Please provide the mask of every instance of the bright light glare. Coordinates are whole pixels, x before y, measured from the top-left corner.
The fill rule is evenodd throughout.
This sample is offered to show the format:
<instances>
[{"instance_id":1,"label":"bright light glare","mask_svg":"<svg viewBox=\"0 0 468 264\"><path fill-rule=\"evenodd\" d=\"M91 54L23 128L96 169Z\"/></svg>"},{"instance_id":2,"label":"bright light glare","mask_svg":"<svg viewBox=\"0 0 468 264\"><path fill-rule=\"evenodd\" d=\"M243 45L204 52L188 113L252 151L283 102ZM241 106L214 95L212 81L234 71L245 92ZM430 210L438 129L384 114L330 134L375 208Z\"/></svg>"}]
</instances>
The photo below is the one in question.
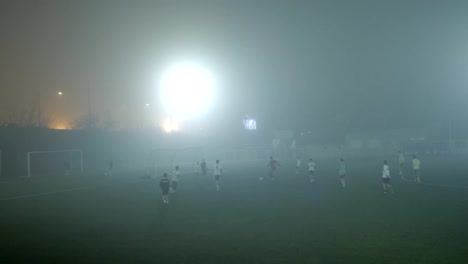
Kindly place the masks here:
<instances>
[{"instance_id":1,"label":"bright light glare","mask_svg":"<svg viewBox=\"0 0 468 264\"><path fill-rule=\"evenodd\" d=\"M64 123L57 123L49 125L50 130L51 129L62 130L67 130L71 128L68 124Z\"/></svg>"},{"instance_id":2,"label":"bright light glare","mask_svg":"<svg viewBox=\"0 0 468 264\"><path fill-rule=\"evenodd\" d=\"M176 132L180 130L180 128L177 122L173 121L175 120L168 119L162 123L162 128L164 132L169 133Z\"/></svg>"},{"instance_id":3,"label":"bright light glare","mask_svg":"<svg viewBox=\"0 0 468 264\"><path fill-rule=\"evenodd\" d=\"M62 92L58 92L58 95L62 95L63 93Z\"/></svg>"},{"instance_id":4,"label":"bright light glare","mask_svg":"<svg viewBox=\"0 0 468 264\"><path fill-rule=\"evenodd\" d=\"M183 64L178 64L169 69L163 76L161 83L160 96L161 102L168 114L180 118L186 118L201 115L206 113L213 103L215 83L213 76L204 68L199 65L190 63L181 63Z\"/></svg>"}]
</instances>

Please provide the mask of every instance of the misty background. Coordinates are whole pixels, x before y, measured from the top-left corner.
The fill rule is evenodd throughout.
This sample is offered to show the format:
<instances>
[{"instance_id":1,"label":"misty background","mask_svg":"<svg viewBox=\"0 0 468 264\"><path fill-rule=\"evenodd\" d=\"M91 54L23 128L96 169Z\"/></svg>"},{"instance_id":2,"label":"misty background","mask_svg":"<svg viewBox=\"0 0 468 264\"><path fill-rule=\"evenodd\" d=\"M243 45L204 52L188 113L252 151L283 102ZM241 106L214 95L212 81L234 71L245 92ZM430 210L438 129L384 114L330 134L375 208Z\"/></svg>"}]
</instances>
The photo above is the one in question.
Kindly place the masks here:
<instances>
[{"instance_id":1,"label":"misty background","mask_svg":"<svg viewBox=\"0 0 468 264\"><path fill-rule=\"evenodd\" d=\"M260 126L275 129L323 129L328 130L377 129L436 126L442 128L450 117L458 129L466 130L464 110L467 93L468 48L467 19L468 4L464 1L200 1L2 1L0 11L1 56L0 63L0 97L1 117L4 123L37 104L37 93L40 88L43 113L51 122L72 124L87 112L87 88L91 94L91 111L102 120L112 120L116 128L129 129L140 127L145 115L159 119L160 108L154 107L146 114L145 103L157 105L157 80L166 66L177 59L188 59L204 63L218 79L218 100L212 112L202 121L212 125L237 127L245 114L256 117ZM57 98L56 91L63 91L64 97Z\"/></svg>"}]
</instances>

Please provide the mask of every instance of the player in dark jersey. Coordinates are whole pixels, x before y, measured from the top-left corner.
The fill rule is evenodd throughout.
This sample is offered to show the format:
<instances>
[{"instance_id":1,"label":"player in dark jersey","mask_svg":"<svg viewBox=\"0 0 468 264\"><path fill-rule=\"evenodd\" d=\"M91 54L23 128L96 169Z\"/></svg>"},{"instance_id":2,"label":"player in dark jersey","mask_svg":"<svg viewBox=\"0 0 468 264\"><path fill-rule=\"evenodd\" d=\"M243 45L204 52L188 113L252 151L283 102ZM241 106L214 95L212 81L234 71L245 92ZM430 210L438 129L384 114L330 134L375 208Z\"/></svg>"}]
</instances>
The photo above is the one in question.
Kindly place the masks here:
<instances>
[{"instance_id":1,"label":"player in dark jersey","mask_svg":"<svg viewBox=\"0 0 468 264\"><path fill-rule=\"evenodd\" d=\"M168 195L170 187L170 182L168 178L167 177L167 173L165 173L163 174L163 178L160 182L160 186L162 193L163 200L164 204L168 204L169 202Z\"/></svg>"},{"instance_id":2,"label":"player in dark jersey","mask_svg":"<svg viewBox=\"0 0 468 264\"><path fill-rule=\"evenodd\" d=\"M275 178L275 173L276 169L281 165L272 157L270 157L270 160L267 166L268 168L269 166L269 176L273 181ZM260 177L260 181L261 180L264 178Z\"/></svg>"},{"instance_id":3,"label":"player in dark jersey","mask_svg":"<svg viewBox=\"0 0 468 264\"><path fill-rule=\"evenodd\" d=\"M207 175L207 166L205 160L203 159L201 163L201 165L202 175L205 176Z\"/></svg>"}]
</instances>

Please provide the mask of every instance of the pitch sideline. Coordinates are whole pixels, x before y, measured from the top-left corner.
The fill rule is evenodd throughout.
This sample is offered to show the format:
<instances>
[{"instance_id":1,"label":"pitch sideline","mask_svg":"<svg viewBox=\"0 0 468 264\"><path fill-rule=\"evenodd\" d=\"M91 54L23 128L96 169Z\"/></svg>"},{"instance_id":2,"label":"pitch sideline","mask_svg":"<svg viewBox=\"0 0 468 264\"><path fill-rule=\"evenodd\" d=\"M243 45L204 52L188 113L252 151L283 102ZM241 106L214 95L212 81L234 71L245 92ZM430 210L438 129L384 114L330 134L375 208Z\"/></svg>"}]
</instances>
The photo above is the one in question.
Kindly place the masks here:
<instances>
[{"instance_id":1,"label":"pitch sideline","mask_svg":"<svg viewBox=\"0 0 468 264\"><path fill-rule=\"evenodd\" d=\"M88 189L94 188L97 186L87 186L85 187L79 187L66 189L55 191L39 193L34 194L17 196L13 196L2 198L0 198L0 201L13 200L21 199L25 198L29 198L39 196L49 195L59 193L69 192L74 191Z\"/></svg>"},{"instance_id":2,"label":"pitch sideline","mask_svg":"<svg viewBox=\"0 0 468 264\"><path fill-rule=\"evenodd\" d=\"M407 179L405 176L406 176L406 174L402 174L401 177L402 180L407 182L419 185L423 185L435 187L453 188L456 189L468 189L468 186L460 186L448 185L434 184L422 182L418 184L414 182L414 180Z\"/></svg>"}]
</instances>

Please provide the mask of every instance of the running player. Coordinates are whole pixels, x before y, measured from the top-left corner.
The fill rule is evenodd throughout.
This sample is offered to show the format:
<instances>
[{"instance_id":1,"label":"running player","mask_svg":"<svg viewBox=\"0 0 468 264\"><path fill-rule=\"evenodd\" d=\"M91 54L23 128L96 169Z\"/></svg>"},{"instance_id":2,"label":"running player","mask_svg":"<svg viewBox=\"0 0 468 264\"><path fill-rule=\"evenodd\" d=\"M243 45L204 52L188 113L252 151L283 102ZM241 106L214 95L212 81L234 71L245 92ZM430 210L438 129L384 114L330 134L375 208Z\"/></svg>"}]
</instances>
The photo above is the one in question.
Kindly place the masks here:
<instances>
[{"instance_id":1,"label":"running player","mask_svg":"<svg viewBox=\"0 0 468 264\"><path fill-rule=\"evenodd\" d=\"M220 190L219 181L222 171L222 168L220 164L219 160L216 160L216 163L214 167L214 176L217 189L218 192Z\"/></svg>"},{"instance_id":2,"label":"running player","mask_svg":"<svg viewBox=\"0 0 468 264\"><path fill-rule=\"evenodd\" d=\"M168 195L170 186L170 182L167 177L167 173L165 173L163 174L163 178L160 182L160 187L162 192L162 196L164 204L168 204L169 202Z\"/></svg>"},{"instance_id":3,"label":"running player","mask_svg":"<svg viewBox=\"0 0 468 264\"><path fill-rule=\"evenodd\" d=\"M415 179L415 182L420 183L420 163L419 159L417 159L416 155L413 155L413 159L412 162Z\"/></svg>"},{"instance_id":4,"label":"running player","mask_svg":"<svg viewBox=\"0 0 468 264\"><path fill-rule=\"evenodd\" d=\"M382 181L383 191L385 195L387 193L387 189L390 190L391 193L393 193L393 190L390 181L390 172L389 167L386 160L384 160L383 163L384 163L383 168L382 177Z\"/></svg>"},{"instance_id":5,"label":"running player","mask_svg":"<svg viewBox=\"0 0 468 264\"><path fill-rule=\"evenodd\" d=\"M108 169L106 173L106 176L112 176L113 165L113 161L111 159L108 164Z\"/></svg>"},{"instance_id":6,"label":"running player","mask_svg":"<svg viewBox=\"0 0 468 264\"><path fill-rule=\"evenodd\" d=\"M202 175L205 176L207 175L207 166L205 161L203 158L201 165Z\"/></svg>"},{"instance_id":7,"label":"running player","mask_svg":"<svg viewBox=\"0 0 468 264\"><path fill-rule=\"evenodd\" d=\"M339 163L338 168L339 179L343 189L346 187L346 183L345 179L346 173L346 166L343 158L341 158Z\"/></svg>"},{"instance_id":8,"label":"running player","mask_svg":"<svg viewBox=\"0 0 468 264\"><path fill-rule=\"evenodd\" d=\"M310 181L312 183L316 182L315 181L314 175L315 169L316 164L314 163L312 159L310 159L308 165L308 169Z\"/></svg>"},{"instance_id":9,"label":"running player","mask_svg":"<svg viewBox=\"0 0 468 264\"><path fill-rule=\"evenodd\" d=\"M302 162L300 157L298 157L296 163L296 174L299 174L299 170Z\"/></svg>"},{"instance_id":10,"label":"running player","mask_svg":"<svg viewBox=\"0 0 468 264\"><path fill-rule=\"evenodd\" d=\"M404 174L403 173L403 170L405 162L405 158L403 153L400 150L399 152L399 156L398 160L399 164L400 175Z\"/></svg>"},{"instance_id":11,"label":"running player","mask_svg":"<svg viewBox=\"0 0 468 264\"><path fill-rule=\"evenodd\" d=\"M268 168L269 166L269 175L270 179L274 180L275 178L275 172L276 170L280 165L277 161L272 158L274 157L270 157L270 161L267 166ZM260 177L260 180L263 180L263 177Z\"/></svg>"},{"instance_id":12,"label":"running player","mask_svg":"<svg viewBox=\"0 0 468 264\"><path fill-rule=\"evenodd\" d=\"M172 183L170 191L171 193L175 193L175 192L177 188L178 183L180 179L180 177L179 166L176 166L174 171L172 173Z\"/></svg>"}]
</instances>

